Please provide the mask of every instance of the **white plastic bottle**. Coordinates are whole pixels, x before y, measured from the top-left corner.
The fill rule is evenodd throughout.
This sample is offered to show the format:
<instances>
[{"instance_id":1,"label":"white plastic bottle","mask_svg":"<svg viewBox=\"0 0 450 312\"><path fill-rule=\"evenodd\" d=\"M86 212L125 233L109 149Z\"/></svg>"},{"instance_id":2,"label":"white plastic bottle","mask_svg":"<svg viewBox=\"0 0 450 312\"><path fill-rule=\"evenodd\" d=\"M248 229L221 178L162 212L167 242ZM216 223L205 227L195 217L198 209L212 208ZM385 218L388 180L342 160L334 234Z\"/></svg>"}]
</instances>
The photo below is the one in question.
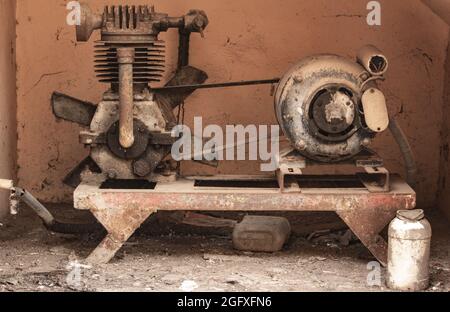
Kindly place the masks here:
<instances>
[{"instance_id":1,"label":"white plastic bottle","mask_svg":"<svg viewBox=\"0 0 450 312\"><path fill-rule=\"evenodd\" d=\"M387 286L392 289L396 290L411 291L418 291L426 289L429 285L429 262L430 248L432 232L430 223L425 218L423 210L402 210L397 212L397 216L391 223L389 227L388 267Z\"/></svg>"}]
</instances>

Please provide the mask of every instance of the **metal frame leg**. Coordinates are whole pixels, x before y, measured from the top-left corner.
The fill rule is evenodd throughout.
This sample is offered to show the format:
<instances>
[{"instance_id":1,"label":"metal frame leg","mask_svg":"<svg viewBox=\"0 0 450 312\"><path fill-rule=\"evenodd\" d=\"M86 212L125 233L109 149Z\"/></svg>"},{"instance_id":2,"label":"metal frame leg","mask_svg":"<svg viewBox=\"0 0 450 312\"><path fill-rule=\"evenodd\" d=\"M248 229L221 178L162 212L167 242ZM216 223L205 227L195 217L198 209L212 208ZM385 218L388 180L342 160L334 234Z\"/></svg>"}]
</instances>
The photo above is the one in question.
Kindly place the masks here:
<instances>
[{"instance_id":1,"label":"metal frame leg","mask_svg":"<svg viewBox=\"0 0 450 312\"><path fill-rule=\"evenodd\" d=\"M380 236L380 232L394 219L396 213L396 209L366 209L362 208L358 210L348 210L346 211L340 210L336 212L339 216L349 227L353 232L375 257L383 266L387 266L387 242Z\"/></svg>"},{"instance_id":2,"label":"metal frame leg","mask_svg":"<svg viewBox=\"0 0 450 312\"><path fill-rule=\"evenodd\" d=\"M91 264L105 264L114 258L115 255L126 242L149 216L156 211L152 211L143 209L125 209L111 208L92 211L97 220L104 226L108 233L104 239L89 256L86 261Z\"/></svg>"}]
</instances>

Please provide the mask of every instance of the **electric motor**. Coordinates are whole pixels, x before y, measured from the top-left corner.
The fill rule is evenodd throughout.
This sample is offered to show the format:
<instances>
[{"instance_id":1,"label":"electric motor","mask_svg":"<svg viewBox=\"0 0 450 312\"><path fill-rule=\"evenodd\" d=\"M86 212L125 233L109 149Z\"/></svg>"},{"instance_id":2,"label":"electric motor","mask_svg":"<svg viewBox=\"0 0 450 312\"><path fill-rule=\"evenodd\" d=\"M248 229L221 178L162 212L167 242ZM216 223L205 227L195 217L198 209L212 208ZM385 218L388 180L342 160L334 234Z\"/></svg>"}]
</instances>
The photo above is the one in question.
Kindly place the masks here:
<instances>
[{"instance_id":1,"label":"electric motor","mask_svg":"<svg viewBox=\"0 0 450 312\"><path fill-rule=\"evenodd\" d=\"M324 162L336 162L348 159L358 154L363 148L368 146L376 134L387 129L389 121L385 100L383 93L376 87L375 80L380 79L387 68L387 60L374 46L364 47L358 58L358 63L343 57L334 55L317 55L305 59L293 67L281 80L278 86L275 98L275 109L280 126L292 145L296 149L303 155L314 160Z\"/></svg>"}]
</instances>

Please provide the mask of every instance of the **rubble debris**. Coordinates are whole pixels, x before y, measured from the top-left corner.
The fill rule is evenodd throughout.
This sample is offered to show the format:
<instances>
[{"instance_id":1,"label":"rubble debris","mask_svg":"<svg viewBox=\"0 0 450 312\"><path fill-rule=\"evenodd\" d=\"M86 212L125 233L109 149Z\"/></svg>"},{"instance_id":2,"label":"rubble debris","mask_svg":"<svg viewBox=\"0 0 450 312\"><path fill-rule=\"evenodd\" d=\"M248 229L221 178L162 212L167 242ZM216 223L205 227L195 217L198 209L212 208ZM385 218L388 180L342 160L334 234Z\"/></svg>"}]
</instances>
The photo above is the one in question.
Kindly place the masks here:
<instances>
[{"instance_id":1,"label":"rubble debris","mask_svg":"<svg viewBox=\"0 0 450 312\"><path fill-rule=\"evenodd\" d=\"M348 246L353 243L358 241L358 239L350 229L342 231L338 231L324 230L314 232L307 236L307 240L315 244L323 244L331 247L336 246L334 247L341 246Z\"/></svg>"}]
</instances>

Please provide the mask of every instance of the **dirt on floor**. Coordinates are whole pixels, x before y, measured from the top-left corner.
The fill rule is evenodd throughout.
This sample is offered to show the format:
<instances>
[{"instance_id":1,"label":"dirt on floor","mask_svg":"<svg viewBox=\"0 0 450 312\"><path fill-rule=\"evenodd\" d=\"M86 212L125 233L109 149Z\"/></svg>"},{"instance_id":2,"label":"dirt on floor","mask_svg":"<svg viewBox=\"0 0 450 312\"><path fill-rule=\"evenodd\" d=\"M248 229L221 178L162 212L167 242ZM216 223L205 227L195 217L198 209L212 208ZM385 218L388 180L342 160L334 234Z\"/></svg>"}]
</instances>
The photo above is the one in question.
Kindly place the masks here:
<instances>
[{"instance_id":1,"label":"dirt on floor","mask_svg":"<svg viewBox=\"0 0 450 312\"><path fill-rule=\"evenodd\" d=\"M378 272L378 267L366 249L356 240L350 239L346 230L336 224L334 215L328 216L332 221L319 223L317 214L294 219L294 233L283 251L271 254L240 252L233 250L229 232L225 230L206 230L185 226L177 226L158 215L149 221L120 251L110 264L93 267L83 265L82 261L102 239L101 235L91 234L76 236L65 235L48 232L28 209L23 208L20 214L0 224L0 291L33 291L44 292L67 291L178 291L194 290L199 291L386 291L384 280L386 273L383 268ZM450 291L450 236L449 225L439 213L433 211L430 215L434 231L431 262L431 285L428 291ZM55 213L72 220L88 220L92 217L71 210L54 209ZM328 225L332 232L323 231L323 224ZM316 230L310 226L317 222Z\"/></svg>"}]
</instances>

